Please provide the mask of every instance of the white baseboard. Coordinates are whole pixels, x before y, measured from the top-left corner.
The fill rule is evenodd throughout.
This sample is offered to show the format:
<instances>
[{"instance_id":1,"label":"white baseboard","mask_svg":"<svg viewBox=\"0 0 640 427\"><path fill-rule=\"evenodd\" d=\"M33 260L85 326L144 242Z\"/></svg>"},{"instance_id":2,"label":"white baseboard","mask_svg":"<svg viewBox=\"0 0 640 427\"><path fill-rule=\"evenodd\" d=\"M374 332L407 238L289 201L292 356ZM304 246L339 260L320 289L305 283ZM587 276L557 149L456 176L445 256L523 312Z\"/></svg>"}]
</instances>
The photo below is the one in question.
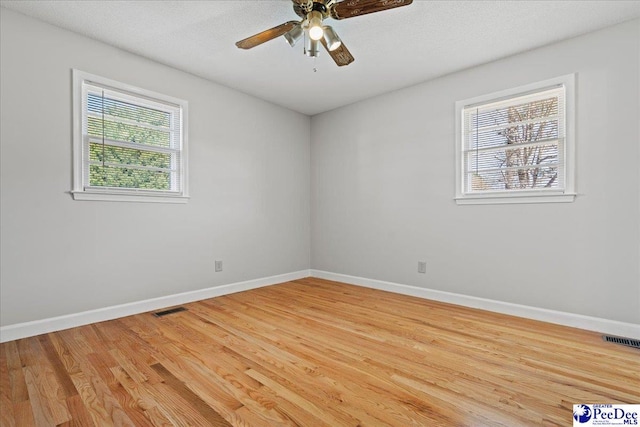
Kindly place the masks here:
<instances>
[{"instance_id":1,"label":"white baseboard","mask_svg":"<svg viewBox=\"0 0 640 427\"><path fill-rule=\"evenodd\" d=\"M173 306L271 285L304 278L310 276L309 269L295 272L214 287L140 301L92 310L51 318L27 322L0 327L0 342L12 341L18 339L71 328L97 322L105 321Z\"/></svg>"},{"instance_id":2,"label":"white baseboard","mask_svg":"<svg viewBox=\"0 0 640 427\"><path fill-rule=\"evenodd\" d=\"M309 276L361 286L438 301L444 302L542 321L619 336L640 339L640 325L510 303L418 287L317 270L301 270L301 271L230 284L130 303L51 318L0 327L0 342L4 342L84 325L118 318L187 303L304 278Z\"/></svg>"},{"instance_id":3,"label":"white baseboard","mask_svg":"<svg viewBox=\"0 0 640 427\"><path fill-rule=\"evenodd\" d=\"M500 313L567 326L608 334L636 339L640 339L640 325L581 315L516 304L481 298L436 290L382 281L311 269L310 274L314 277L392 292L407 295Z\"/></svg>"}]
</instances>

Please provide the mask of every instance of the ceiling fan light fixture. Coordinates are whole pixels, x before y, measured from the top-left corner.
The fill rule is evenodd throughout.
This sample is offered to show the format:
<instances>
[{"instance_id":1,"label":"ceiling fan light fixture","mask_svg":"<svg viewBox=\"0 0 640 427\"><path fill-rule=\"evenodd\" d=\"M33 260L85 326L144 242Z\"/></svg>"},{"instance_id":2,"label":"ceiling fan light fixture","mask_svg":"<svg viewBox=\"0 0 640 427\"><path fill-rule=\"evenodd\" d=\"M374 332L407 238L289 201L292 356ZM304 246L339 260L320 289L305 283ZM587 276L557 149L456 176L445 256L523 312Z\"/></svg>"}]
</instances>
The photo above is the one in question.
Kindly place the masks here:
<instances>
[{"instance_id":1,"label":"ceiling fan light fixture","mask_svg":"<svg viewBox=\"0 0 640 427\"><path fill-rule=\"evenodd\" d=\"M337 49L341 46L342 42L338 35L333 29L333 28L329 26L325 26L323 29L323 38L329 51L333 51Z\"/></svg>"},{"instance_id":2,"label":"ceiling fan light fixture","mask_svg":"<svg viewBox=\"0 0 640 427\"><path fill-rule=\"evenodd\" d=\"M304 33L304 32L301 25L297 25L292 29L288 32L284 34L284 36L287 41L290 45L292 47L294 47L297 42L301 39Z\"/></svg>"},{"instance_id":3,"label":"ceiling fan light fixture","mask_svg":"<svg viewBox=\"0 0 640 427\"><path fill-rule=\"evenodd\" d=\"M307 15L308 23L308 30L309 38L316 41L320 40L323 36L324 32L322 26L322 13L316 11L312 11Z\"/></svg>"},{"instance_id":4,"label":"ceiling fan light fixture","mask_svg":"<svg viewBox=\"0 0 640 427\"><path fill-rule=\"evenodd\" d=\"M305 48L304 52L306 56L313 57L318 57L319 45L320 44L318 40L314 40L310 38L306 38L305 41Z\"/></svg>"}]
</instances>

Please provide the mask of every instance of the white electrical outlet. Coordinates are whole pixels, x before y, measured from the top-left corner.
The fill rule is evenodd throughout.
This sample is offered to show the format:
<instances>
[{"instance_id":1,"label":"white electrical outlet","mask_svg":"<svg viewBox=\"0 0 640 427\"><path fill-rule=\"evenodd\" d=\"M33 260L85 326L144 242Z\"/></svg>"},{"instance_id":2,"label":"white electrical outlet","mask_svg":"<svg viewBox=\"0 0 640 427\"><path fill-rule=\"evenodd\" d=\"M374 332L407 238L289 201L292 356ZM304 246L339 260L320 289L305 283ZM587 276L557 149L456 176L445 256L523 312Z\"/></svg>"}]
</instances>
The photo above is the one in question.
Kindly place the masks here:
<instances>
[{"instance_id":1,"label":"white electrical outlet","mask_svg":"<svg viewBox=\"0 0 640 427\"><path fill-rule=\"evenodd\" d=\"M223 269L223 262L220 260L216 260L215 263L215 272L221 272Z\"/></svg>"},{"instance_id":2,"label":"white electrical outlet","mask_svg":"<svg viewBox=\"0 0 640 427\"><path fill-rule=\"evenodd\" d=\"M426 262L424 261L419 261L418 264L418 273L426 273Z\"/></svg>"}]
</instances>

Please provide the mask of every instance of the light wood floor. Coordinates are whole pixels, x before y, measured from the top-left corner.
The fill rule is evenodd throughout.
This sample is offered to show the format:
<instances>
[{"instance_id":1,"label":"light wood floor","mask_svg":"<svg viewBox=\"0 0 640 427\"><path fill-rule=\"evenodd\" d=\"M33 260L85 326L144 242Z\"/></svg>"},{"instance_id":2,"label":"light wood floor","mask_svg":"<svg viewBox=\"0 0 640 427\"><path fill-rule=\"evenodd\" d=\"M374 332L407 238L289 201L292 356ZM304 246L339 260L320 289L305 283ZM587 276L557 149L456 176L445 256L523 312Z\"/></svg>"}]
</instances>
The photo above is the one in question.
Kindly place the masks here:
<instances>
[{"instance_id":1,"label":"light wood floor","mask_svg":"<svg viewBox=\"0 0 640 427\"><path fill-rule=\"evenodd\" d=\"M640 403L640 351L603 342L599 334L316 279L306 279L185 305L189 310L157 319L148 313L1 344L1 426L148 426L332 426L571 426L573 403Z\"/></svg>"}]
</instances>

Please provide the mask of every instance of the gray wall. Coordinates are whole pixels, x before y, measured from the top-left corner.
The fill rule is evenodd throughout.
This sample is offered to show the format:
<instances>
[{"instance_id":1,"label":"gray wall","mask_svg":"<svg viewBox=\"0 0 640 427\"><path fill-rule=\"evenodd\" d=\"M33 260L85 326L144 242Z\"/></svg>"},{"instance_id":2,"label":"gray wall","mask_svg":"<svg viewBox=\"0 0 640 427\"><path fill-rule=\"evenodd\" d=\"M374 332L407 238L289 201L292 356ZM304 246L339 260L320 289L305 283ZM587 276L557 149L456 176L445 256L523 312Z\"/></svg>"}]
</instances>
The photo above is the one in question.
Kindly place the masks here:
<instances>
[{"instance_id":1,"label":"gray wall","mask_svg":"<svg viewBox=\"0 0 640 427\"><path fill-rule=\"evenodd\" d=\"M0 29L1 155L1 291L0 322L3 326L29 321L302 270L309 268L310 118L176 70L40 22L2 8ZM189 101L190 202L185 205L74 201L68 193L71 188L71 68L78 69ZM224 260L224 272L214 273L214 259Z\"/></svg>"},{"instance_id":2,"label":"gray wall","mask_svg":"<svg viewBox=\"0 0 640 427\"><path fill-rule=\"evenodd\" d=\"M4 9L0 24L1 170L0 322L3 326L311 268L640 324L640 154L639 143L640 49L638 20L418 85L313 117L307 117ZM573 204L461 206L454 204L454 101L573 72L577 72L577 199ZM189 100L190 202L184 205L73 201L68 193L71 187L71 67ZM417 274L417 260L427 260L427 274ZM224 260L224 272L214 273L213 259Z\"/></svg>"},{"instance_id":3,"label":"gray wall","mask_svg":"<svg viewBox=\"0 0 640 427\"><path fill-rule=\"evenodd\" d=\"M404 89L313 117L311 125L312 163L312 268L333 272L626 322L640 323L640 245L639 60L640 48L639 24L637 20ZM549 204L457 206L454 201L454 101L571 73L577 73L576 185L579 195L573 204ZM427 274L417 274L417 260L427 261Z\"/></svg>"}]
</instances>

